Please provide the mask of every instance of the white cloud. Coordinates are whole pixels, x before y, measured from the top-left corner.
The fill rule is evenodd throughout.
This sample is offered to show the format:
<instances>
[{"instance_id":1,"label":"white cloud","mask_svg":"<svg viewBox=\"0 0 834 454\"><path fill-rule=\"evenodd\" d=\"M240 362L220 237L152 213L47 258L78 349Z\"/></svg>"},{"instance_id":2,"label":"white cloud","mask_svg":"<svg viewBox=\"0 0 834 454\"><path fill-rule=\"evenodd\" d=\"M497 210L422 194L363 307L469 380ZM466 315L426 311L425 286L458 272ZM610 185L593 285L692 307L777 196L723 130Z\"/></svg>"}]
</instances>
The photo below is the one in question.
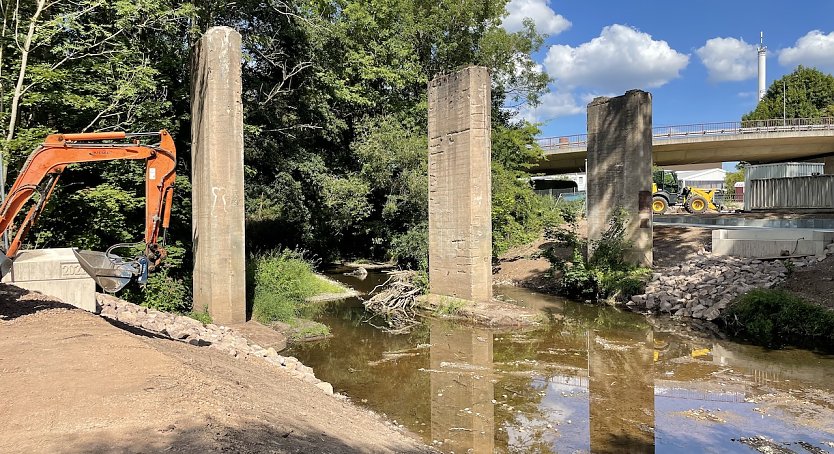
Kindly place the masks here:
<instances>
[{"instance_id":1,"label":"white cloud","mask_svg":"<svg viewBox=\"0 0 834 454\"><path fill-rule=\"evenodd\" d=\"M545 122L555 118L579 114L585 112L585 106L578 104L574 94L567 92L552 91L547 93L540 98L540 104L533 108L526 106L522 107L519 113L519 118L527 120L534 123Z\"/></svg>"},{"instance_id":2,"label":"white cloud","mask_svg":"<svg viewBox=\"0 0 834 454\"><path fill-rule=\"evenodd\" d=\"M595 91L621 93L629 89L659 87L678 77L681 70L687 66L690 56L675 51L665 41L652 39L651 35L623 25L615 24L603 29L599 37L575 47L564 45L551 46L544 61L548 74L555 77L557 84L561 83L569 87L583 86Z\"/></svg>"},{"instance_id":3,"label":"white cloud","mask_svg":"<svg viewBox=\"0 0 834 454\"><path fill-rule=\"evenodd\" d=\"M718 82L725 81L741 81L755 77L758 71L757 62L758 55L756 46L739 39L718 37L707 40L704 46L699 48L696 52L708 71L710 80Z\"/></svg>"},{"instance_id":4,"label":"white cloud","mask_svg":"<svg viewBox=\"0 0 834 454\"><path fill-rule=\"evenodd\" d=\"M813 30L797 40L794 46L783 49L779 51L779 63L783 66L791 67L800 64L806 66L815 67L822 70L834 71L834 31L827 35L818 30Z\"/></svg>"},{"instance_id":5,"label":"white cloud","mask_svg":"<svg viewBox=\"0 0 834 454\"><path fill-rule=\"evenodd\" d=\"M526 17L532 19L538 32L550 35L556 35L570 28L571 22L561 15L558 14L549 6L550 0L511 0L506 7L507 14L501 25L509 32L516 32L523 29L523 22Z\"/></svg>"}]
</instances>

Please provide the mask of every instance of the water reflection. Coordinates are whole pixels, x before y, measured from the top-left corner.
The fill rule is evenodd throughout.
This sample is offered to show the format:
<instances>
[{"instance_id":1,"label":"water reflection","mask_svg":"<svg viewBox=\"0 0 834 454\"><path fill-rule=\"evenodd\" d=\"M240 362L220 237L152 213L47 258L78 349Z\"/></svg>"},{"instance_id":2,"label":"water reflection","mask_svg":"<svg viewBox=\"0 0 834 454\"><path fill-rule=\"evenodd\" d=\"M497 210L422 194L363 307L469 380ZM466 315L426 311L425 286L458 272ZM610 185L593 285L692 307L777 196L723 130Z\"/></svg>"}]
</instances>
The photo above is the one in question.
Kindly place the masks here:
<instances>
[{"instance_id":1,"label":"water reflection","mask_svg":"<svg viewBox=\"0 0 834 454\"><path fill-rule=\"evenodd\" d=\"M430 369L431 397L431 438L442 442L446 449L456 452L493 453L494 448L494 430L495 424L494 411L493 356L493 333L483 329L467 329L435 321L431 325Z\"/></svg>"},{"instance_id":2,"label":"water reflection","mask_svg":"<svg viewBox=\"0 0 834 454\"><path fill-rule=\"evenodd\" d=\"M637 329L633 331L617 331L603 335L593 330L589 333L588 363L589 373L591 451L600 453L617 452L643 453L654 452L654 394L653 371L653 332L649 329Z\"/></svg>"},{"instance_id":3,"label":"water reflection","mask_svg":"<svg viewBox=\"0 0 834 454\"><path fill-rule=\"evenodd\" d=\"M362 308L356 300L329 306L321 320L331 326L334 338L327 342L306 345L292 352L314 368L317 374L357 402L396 420L445 452L491 453L496 452L751 452L748 447L731 440L760 434L778 441L805 442L822 451L834 447L834 368L834 359L800 350L770 352L759 348L660 331L648 324L642 316L568 302L516 289L500 289L508 298L549 310L556 320L549 328L530 331L498 331L467 327L434 320L409 335L388 335L361 322Z\"/></svg>"}]
</instances>

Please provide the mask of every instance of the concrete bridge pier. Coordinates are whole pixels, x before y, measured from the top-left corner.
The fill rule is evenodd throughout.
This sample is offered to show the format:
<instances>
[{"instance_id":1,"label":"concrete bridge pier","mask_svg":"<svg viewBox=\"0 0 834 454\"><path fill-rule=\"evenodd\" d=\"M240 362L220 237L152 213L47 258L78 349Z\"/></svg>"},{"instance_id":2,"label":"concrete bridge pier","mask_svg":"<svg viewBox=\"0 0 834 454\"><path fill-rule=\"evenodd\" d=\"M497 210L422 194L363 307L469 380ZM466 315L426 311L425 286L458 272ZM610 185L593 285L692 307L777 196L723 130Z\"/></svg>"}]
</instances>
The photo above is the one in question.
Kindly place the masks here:
<instances>
[{"instance_id":1,"label":"concrete bridge pier","mask_svg":"<svg viewBox=\"0 0 834 454\"><path fill-rule=\"evenodd\" d=\"M622 96L612 98L600 97L593 100L587 107L588 151L588 160L587 164L588 184L587 194L589 254L593 252L593 241L600 239L618 210L624 210L626 215L625 240L632 244L624 259L638 265L651 267L653 259L652 252L652 214L651 210L652 194L651 190L652 182L651 168L652 162L652 101L650 93L633 89Z\"/></svg>"},{"instance_id":2,"label":"concrete bridge pier","mask_svg":"<svg viewBox=\"0 0 834 454\"><path fill-rule=\"evenodd\" d=\"M834 156L829 156L824 158L824 172L822 172L826 175L834 175Z\"/></svg>"},{"instance_id":3,"label":"concrete bridge pier","mask_svg":"<svg viewBox=\"0 0 834 454\"><path fill-rule=\"evenodd\" d=\"M193 289L194 306L197 311L206 307L215 322L228 325L246 321L243 180L243 121L241 63L241 35L230 27L213 27L207 31L194 48L192 56L191 106L192 116L192 208L193 222L192 227L194 258Z\"/></svg>"},{"instance_id":4,"label":"concrete bridge pier","mask_svg":"<svg viewBox=\"0 0 834 454\"><path fill-rule=\"evenodd\" d=\"M492 295L491 255L491 81L487 68L471 66L450 74L438 76L430 82L428 89L429 175L429 275L430 293L473 301L489 301Z\"/></svg>"}]
</instances>

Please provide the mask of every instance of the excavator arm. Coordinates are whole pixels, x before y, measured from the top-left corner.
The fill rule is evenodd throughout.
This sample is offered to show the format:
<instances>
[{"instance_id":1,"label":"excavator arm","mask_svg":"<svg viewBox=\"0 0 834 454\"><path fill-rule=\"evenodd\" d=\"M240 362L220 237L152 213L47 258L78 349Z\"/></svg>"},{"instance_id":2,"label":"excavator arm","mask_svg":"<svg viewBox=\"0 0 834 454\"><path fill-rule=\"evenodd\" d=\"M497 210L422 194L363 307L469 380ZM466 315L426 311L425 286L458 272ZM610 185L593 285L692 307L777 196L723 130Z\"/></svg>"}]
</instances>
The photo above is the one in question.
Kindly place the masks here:
<instances>
[{"instance_id":1,"label":"excavator arm","mask_svg":"<svg viewBox=\"0 0 834 454\"><path fill-rule=\"evenodd\" d=\"M61 174L68 164L118 160L146 160L146 201L144 247L143 253L134 259L128 261L112 253L112 249L128 245L116 245L105 253L90 251L76 251L80 264L105 290L113 292L120 289L136 276L143 282L148 270L153 270L166 256L163 245L159 244L160 232L169 227L175 175L176 153L173 138L165 130L153 133L128 133L122 132L63 134L51 135L30 155L0 208L0 234L6 234L15 218L36 192L40 194L38 201L31 207L4 256L0 258L3 262L2 275L6 274L25 237L38 218L56 186ZM159 137L159 143L152 145L139 144L139 137Z\"/></svg>"}]
</instances>

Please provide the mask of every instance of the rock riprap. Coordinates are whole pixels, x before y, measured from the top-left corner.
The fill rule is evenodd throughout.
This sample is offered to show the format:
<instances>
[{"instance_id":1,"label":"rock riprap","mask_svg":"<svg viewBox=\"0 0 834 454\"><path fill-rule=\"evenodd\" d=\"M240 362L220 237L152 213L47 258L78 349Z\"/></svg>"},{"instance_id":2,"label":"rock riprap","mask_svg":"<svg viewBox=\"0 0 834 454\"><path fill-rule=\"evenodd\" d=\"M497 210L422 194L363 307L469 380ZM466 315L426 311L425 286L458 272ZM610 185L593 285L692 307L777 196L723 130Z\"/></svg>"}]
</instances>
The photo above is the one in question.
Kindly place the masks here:
<instances>
[{"instance_id":1,"label":"rock riprap","mask_svg":"<svg viewBox=\"0 0 834 454\"><path fill-rule=\"evenodd\" d=\"M760 260L721 256L714 256L702 251L695 257L676 266L660 269L653 274L644 294L633 296L627 305L635 310L645 310L650 312L708 320L713 320L719 317L724 309L739 295L756 288L771 288L784 280L788 273L788 267L802 267L825 257L810 257L801 259ZM828 247L825 253L830 254L834 249Z\"/></svg>"},{"instance_id":2,"label":"rock riprap","mask_svg":"<svg viewBox=\"0 0 834 454\"><path fill-rule=\"evenodd\" d=\"M250 342L232 328L210 324L204 325L200 322L189 317L163 312L133 304L109 295L97 294L97 301L99 309L99 315L105 318L197 346L204 346L220 350L234 357L250 355L261 358L283 372L294 378L314 385L326 393L333 395L333 388L330 383L324 382L315 377L313 369L303 364L295 358L282 356L273 348L265 348Z\"/></svg>"}]
</instances>

